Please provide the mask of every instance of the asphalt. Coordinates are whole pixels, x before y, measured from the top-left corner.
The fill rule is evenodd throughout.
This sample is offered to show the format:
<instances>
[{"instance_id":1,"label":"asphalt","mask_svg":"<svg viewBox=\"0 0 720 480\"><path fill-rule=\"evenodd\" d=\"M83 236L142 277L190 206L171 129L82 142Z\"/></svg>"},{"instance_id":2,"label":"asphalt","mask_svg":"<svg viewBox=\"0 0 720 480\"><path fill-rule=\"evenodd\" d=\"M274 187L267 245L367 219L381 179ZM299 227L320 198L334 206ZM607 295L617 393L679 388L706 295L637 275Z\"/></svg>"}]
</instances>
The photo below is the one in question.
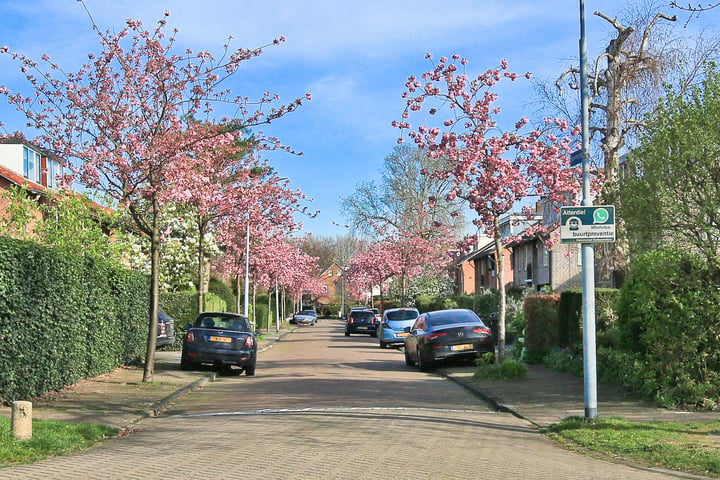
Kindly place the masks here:
<instances>
[{"instance_id":1,"label":"asphalt","mask_svg":"<svg viewBox=\"0 0 720 480\"><path fill-rule=\"evenodd\" d=\"M184 372L179 369L180 352L157 351L153 381L142 383L143 368L121 367L107 374L86 380L32 402L32 414L35 419L104 424L131 431L140 420L160 414L177 398L214 380L220 374L210 369L204 372ZM547 427L568 417L585 415L584 383L582 378L558 372L532 364L526 378L519 380L473 380L474 366L447 367L437 372L446 378L463 386L496 410L510 413L539 427ZM660 420L664 421L707 422L720 420L720 412L693 412L663 409L626 397L619 387L610 385L597 385L597 417L621 417L636 421ZM292 334L292 329L266 334L259 346L260 353L272 347L286 336ZM1 406L0 415L10 418L12 409L8 406Z\"/></svg>"}]
</instances>

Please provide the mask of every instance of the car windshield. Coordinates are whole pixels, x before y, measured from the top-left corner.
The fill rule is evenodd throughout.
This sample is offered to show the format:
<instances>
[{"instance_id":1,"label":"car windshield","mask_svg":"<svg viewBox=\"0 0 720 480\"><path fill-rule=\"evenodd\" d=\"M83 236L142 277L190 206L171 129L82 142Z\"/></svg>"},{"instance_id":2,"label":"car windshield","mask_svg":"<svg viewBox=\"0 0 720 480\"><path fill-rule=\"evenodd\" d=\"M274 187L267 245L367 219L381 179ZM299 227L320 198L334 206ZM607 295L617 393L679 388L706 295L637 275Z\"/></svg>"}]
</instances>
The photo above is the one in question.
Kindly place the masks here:
<instances>
[{"instance_id":1,"label":"car windshield","mask_svg":"<svg viewBox=\"0 0 720 480\"><path fill-rule=\"evenodd\" d=\"M386 316L387 320L391 321L408 320L412 320L418 317L418 312L413 310L401 310L399 311L392 311L386 312Z\"/></svg>"},{"instance_id":2,"label":"car windshield","mask_svg":"<svg viewBox=\"0 0 720 480\"><path fill-rule=\"evenodd\" d=\"M367 320L375 317L372 311L367 310L365 311L353 311L350 316L356 320Z\"/></svg>"},{"instance_id":3,"label":"car windshield","mask_svg":"<svg viewBox=\"0 0 720 480\"><path fill-rule=\"evenodd\" d=\"M452 312L446 312L438 313L429 316L428 327L434 327L462 323L483 323L474 313L467 311L454 311Z\"/></svg>"},{"instance_id":4,"label":"car windshield","mask_svg":"<svg viewBox=\"0 0 720 480\"><path fill-rule=\"evenodd\" d=\"M304 310L299 312L299 315L314 315L316 314L314 310Z\"/></svg>"},{"instance_id":5,"label":"car windshield","mask_svg":"<svg viewBox=\"0 0 720 480\"><path fill-rule=\"evenodd\" d=\"M249 324L245 318L237 316L217 315L201 315L197 320L194 326L198 328L219 329L223 330L249 332L250 330Z\"/></svg>"}]
</instances>

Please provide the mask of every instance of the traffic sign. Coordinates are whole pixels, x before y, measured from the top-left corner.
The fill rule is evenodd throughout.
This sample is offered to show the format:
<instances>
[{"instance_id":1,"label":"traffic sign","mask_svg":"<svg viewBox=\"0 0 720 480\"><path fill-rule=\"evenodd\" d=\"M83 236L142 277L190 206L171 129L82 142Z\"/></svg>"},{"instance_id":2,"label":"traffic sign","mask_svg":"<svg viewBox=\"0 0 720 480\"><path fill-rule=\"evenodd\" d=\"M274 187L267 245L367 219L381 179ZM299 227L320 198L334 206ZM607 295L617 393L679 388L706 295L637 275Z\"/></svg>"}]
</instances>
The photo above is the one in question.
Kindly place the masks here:
<instances>
[{"instance_id":1,"label":"traffic sign","mask_svg":"<svg viewBox=\"0 0 720 480\"><path fill-rule=\"evenodd\" d=\"M613 205L603 205L601 206L585 206L561 207L561 223L560 227L561 239L562 243L590 243L615 242L615 210Z\"/></svg>"}]
</instances>

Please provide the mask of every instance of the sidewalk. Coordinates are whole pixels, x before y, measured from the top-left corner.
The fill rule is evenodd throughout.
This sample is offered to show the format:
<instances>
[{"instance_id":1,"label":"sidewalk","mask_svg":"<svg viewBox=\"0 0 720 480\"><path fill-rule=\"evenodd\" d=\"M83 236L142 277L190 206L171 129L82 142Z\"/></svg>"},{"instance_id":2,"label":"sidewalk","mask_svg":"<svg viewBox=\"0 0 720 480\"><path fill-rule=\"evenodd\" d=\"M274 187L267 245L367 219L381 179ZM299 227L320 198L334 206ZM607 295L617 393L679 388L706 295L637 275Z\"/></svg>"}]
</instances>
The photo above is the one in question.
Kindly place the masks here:
<instances>
[{"instance_id":1,"label":"sidewalk","mask_svg":"<svg viewBox=\"0 0 720 480\"><path fill-rule=\"evenodd\" d=\"M494 409L511 413L530 422L539 427L545 427L557 423L570 416L585 417L584 379L579 377L554 371L539 365L530 365L527 378L519 380L473 380L474 367L451 367L438 372L469 390L481 398ZM662 409L640 401L628 399L620 387L613 385L597 385L597 417L622 417L628 420L639 421L711 422L720 420L720 412L693 412Z\"/></svg>"},{"instance_id":2,"label":"sidewalk","mask_svg":"<svg viewBox=\"0 0 720 480\"><path fill-rule=\"evenodd\" d=\"M184 372L179 369L180 352L157 352L153 383L142 383L143 368L120 368L110 373L71 386L46 399L36 399L33 403L33 417L38 419L107 424L121 429L131 429L141 419L156 415L175 399L213 380L217 374L208 368L206 372ZM582 378L553 371L537 365L530 365L527 378L520 380L473 380L474 366L441 368L438 373L468 389L498 411L504 411L524 419L539 427L545 427L571 416L584 416L584 384ZM597 413L599 417L621 416L629 420L644 421L656 420L690 422L707 422L720 420L720 412L687 412L662 409L626 398L618 386L597 385ZM278 334L270 332L259 345L259 352L266 350L292 330L281 330ZM11 407L0 407L0 415L10 418Z\"/></svg>"},{"instance_id":3,"label":"sidewalk","mask_svg":"<svg viewBox=\"0 0 720 480\"><path fill-rule=\"evenodd\" d=\"M132 429L134 424L145 418L156 415L167 407L175 399L214 380L218 374L209 368L204 372L193 371L188 373L179 369L181 352L177 351L157 351L153 381L149 383L143 383L143 367L121 367L107 374L79 382L45 398L32 401L33 419L105 424L125 430ZM277 333L273 331L263 335L263 339L258 346L258 354L270 348L280 339L291 332L287 330L282 330ZM0 416L11 418L11 407L0 406Z\"/></svg>"}]
</instances>

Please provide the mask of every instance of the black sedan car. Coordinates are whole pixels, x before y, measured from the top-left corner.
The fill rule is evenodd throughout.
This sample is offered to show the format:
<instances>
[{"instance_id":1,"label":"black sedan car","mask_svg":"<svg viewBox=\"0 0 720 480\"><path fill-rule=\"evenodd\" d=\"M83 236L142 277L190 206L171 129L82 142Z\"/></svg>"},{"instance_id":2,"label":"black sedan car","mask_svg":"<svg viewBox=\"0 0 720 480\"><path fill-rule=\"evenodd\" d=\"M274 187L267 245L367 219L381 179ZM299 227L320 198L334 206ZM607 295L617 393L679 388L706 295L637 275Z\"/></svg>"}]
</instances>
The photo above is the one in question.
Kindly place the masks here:
<instances>
[{"instance_id":1,"label":"black sedan car","mask_svg":"<svg viewBox=\"0 0 720 480\"><path fill-rule=\"evenodd\" d=\"M378 322L373 311L369 309L357 310L359 309L352 309L346 321L345 332L345 336L350 336L350 334L368 334L374 337L378 336L377 335Z\"/></svg>"},{"instance_id":2,"label":"black sedan car","mask_svg":"<svg viewBox=\"0 0 720 480\"><path fill-rule=\"evenodd\" d=\"M230 371L233 365L239 367L249 376L255 375L257 354L257 339L247 318L241 314L222 312L206 312L200 314L194 323L186 325L186 334L183 344L180 366L182 370L190 370L201 364L209 364Z\"/></svg>"},{"instance_id":3,"label":"black sedan car","mask_svg":"<svg viewBox=\"0 0 720 480\"><path fill-rule=\"evenodd\" d=\"M430 371L436 363L446 359L473 360L480 354L490 352L494 353L494 341L490 330L473 311L464 309L451 309L424 313L418 317L412 327L407 327L408 336L404 340L405 359L406 365L411 366L417 365L421 371Z\"/></svg>"}]
</instances>

